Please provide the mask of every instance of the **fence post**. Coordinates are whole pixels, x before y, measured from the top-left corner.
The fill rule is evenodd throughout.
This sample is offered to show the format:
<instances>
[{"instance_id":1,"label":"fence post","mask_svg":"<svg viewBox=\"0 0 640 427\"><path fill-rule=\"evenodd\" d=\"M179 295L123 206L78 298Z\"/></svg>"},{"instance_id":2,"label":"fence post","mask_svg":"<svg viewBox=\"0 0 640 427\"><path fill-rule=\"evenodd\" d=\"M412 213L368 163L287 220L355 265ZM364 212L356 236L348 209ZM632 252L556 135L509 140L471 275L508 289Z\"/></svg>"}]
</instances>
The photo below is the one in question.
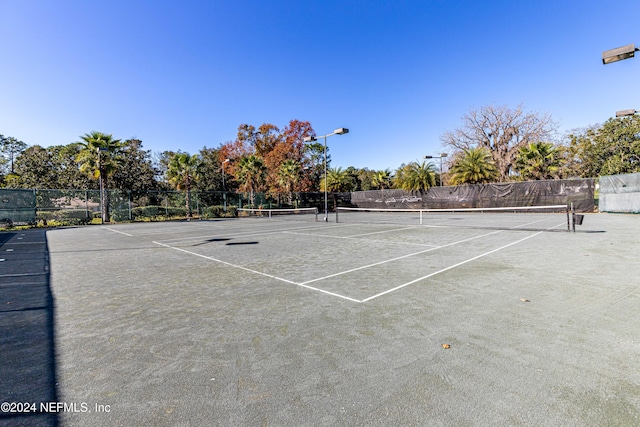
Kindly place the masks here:
<instances>
[{"instance_id":1,"label":"fence post","mask_svg":"<svg viewBox=\"0 0 640 427\"><path fill-rule=\"evenodd\" d=\"M37 225L37 198L36 189L34 189L33 192L33 197L34 215L34 221Z\"/></svg>"},{"instance_id":2,"label":"fence post","mask_svg":"<svg viewBox=\"0 0 640 427\"><path fill-rule=\"evenodd\" d=\"M86 219L88 220L90 219L89 216L88 199L88 190L85 190L85 211ZM91 220L92 220L92 216L94 215L91 215Z\"/></svg>"}]
</instances>

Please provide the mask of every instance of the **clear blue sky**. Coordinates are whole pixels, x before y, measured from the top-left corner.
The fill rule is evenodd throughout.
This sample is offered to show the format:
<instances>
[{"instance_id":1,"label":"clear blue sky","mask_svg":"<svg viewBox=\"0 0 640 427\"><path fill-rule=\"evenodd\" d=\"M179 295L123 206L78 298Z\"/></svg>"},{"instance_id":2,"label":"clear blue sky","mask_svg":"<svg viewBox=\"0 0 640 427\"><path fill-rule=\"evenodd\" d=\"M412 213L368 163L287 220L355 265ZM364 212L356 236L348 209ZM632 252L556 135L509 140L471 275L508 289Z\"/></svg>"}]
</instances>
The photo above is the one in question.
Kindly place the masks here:
<instances>
[{"instance_id":1,"label":"clear blue sky","mask_svg":"<svg viewBox=\"0 0 640 427\"><path fill-rule=\"evenodd\" d=\"M112 133L117 139L140 138L145 149L196 152L204 146L213 147L234 139L238 125L272 123L282 128L292 119L309 120L319 135L347 126L352 132L328 139L333 166L389 169L443 150L439 135L460 125L462 116L471 109L493 104L551 114L563 132L603 122L622 109L640 108L640 57L605 66L601 62L602 51L630 43L640 44L640 0L538 0L534 1L420 0L192 0L0 0L0 134L43 146L72 143L91 130Z\"/></svg>"}]
</instances>

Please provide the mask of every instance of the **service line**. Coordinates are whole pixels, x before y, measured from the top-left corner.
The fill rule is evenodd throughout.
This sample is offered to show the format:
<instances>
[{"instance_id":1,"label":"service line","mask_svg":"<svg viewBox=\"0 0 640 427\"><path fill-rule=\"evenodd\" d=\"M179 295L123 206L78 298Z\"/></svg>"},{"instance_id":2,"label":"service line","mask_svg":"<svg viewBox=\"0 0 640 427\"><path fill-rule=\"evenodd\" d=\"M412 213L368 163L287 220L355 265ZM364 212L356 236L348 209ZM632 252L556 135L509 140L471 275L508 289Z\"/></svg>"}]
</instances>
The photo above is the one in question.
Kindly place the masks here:
<instances>
[{"instance_id":1,"label":"service line","mask_svg":"<svg viewBox=\"0 0 640 427\"><path fill-rule=\"evenodd\" d=\"M225 265L253 273L259 275L267 277L290 284L291 284L319 292L344 299L354 302L360 303L361 301L356 299L307 285L303 283L299 283L262 272L214 258L176 247L171 246L160 242L153 241L152 243L171 249L175 250L199 257Z\"/></svg>"},{"instance_id":2,"label":"service line","mask_svg":"<svg viewBox=\"0 0 640 427\"><path fill-rule=\"evenodd\" d=\"M378 262L344 271L336 273L319 278L314 279L301 283L304 284L311 283L346 274L356 271L361 270L406 258L422 254L431 251L455 245L477 239L502 232L504 230L500 230L485 234L442 245L429 248L424 250L401 256Z\"/></svg>"},{"instance_id":3,"label":"service line","mask_svg":"<svg viewBox=\"0 0 640 427\"><path fill-rule=\"evenodd\" d=\"M105 229L113 232L116 233L122 234L131 237L135 237L131 234L130 234L117 230L114 229L109 227L102 227Z\"/></svg>"},{"instance_id":4,"label":"service line","mask_svg":"<svg viewBox=\"0 0 640 427\"><path fill-rule=\"evenodd\" d=\"M359 301L363 303L384 295L395 291L415 283L426 279L455 268L478 259L514 245L541 234L544 231L540 231L511 243L502 246L484 253L468 259L445 268L416 279L396 287L374 295Z\"/></svg>"}]
</instances>

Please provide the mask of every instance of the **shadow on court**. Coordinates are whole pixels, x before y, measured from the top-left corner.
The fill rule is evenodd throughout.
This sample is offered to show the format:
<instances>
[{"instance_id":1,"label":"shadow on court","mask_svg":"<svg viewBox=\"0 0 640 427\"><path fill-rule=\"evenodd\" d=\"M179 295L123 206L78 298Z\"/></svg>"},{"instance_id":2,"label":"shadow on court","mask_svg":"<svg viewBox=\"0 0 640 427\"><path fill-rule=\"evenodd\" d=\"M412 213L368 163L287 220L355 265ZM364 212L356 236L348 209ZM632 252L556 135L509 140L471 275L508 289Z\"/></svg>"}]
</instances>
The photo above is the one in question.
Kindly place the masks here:
<instances>
[{"instance_id":1,"label":"shadow on court","mask_svg":"<svg viewBox=\"0 0 640 427\"><path fill-rule=\"evenodd\" d=\"M45 230L29 230L16 232L0 233L0 298L0 352L2 359L0 366L0 403L31 404L27 408L15 406L0 410L0 425L58 426L59 422L57 413L40 413L40 402L57 402L54 320L54 303L50 285L49 255Z\"/></svg>"}]
</instances>

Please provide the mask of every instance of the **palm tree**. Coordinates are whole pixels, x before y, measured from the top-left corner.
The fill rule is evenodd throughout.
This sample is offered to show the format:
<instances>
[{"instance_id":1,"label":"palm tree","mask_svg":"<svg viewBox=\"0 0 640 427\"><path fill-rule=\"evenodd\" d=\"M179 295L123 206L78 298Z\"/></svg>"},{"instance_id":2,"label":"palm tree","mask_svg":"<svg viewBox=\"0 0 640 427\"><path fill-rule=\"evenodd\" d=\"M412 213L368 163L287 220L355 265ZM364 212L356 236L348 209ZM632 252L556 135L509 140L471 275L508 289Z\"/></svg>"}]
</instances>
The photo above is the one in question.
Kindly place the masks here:
<instances>
[{"instance_id":1,"label":"palm tree","mask_svg":"<svg viewBox=\"0 0 640 427\"><path fill-rule=\"evenodd\" d=\"M494 181L498 178L498 172L489 149L482 147L473 148L463 149L456 157L450 170L451 182L453 185L486 183Z\"/></svg>"},{"instance_id":2,"label":"palm tree","mask_svg":"<svg viewBox=\"0 0 640 427\"><path fill-rule=\"evenodd\" d=\"M388 168L384 170L376 171L372 177L372 185L382 190L390 187L391 183L391 172Z\"/></svg>"},{"instance_id":3,"label":"palm tree","mask_svg":"<svg viewBox=\"0 0 640 427\"><path fill-rule=\"evenodd\" d=\"M326 186L326 190L329 192L340 192L349 191L352 186L352 182L350 174L345 170L340 167L328 169L327 173ZM320 191L325 191L325 179L322 179L320 186Z\"/></svg>"},{"instance_id":4,"label":"palm tree","mask_svg":"<svg viewBox=\"0 0 640 427\"><path fill-rule=\"evenodd\" d=\"M185 190L186 194L186 206L187 218L192 218L191 203L191 198L190 191L198 176L198 170L200 163L200 158L197 154L191 155L187 153L178 152L171 157L168 164L167 175L168 180L177 190Z\"/></svg>"},{"instance_id":5,"label":"palm tree","mask_svg":"<svg viewBox=\"0 0 640 427\"><path fill-rule=\"evenodd\" d=\"M238 163L236 177L241 183L241 189L245 192L249 192L250 194L251 205L254 205L254 193L259 190L264 184L267 172L267 169L262 159L254 154L250 154L242 157Z\"/></svg>"},{"instance_id":6,"label":"palm tree","mask_svg":"<svg viewBox=\"0 0 640 427\"><path fill-rule=\"evenodd\" d=\"M526 145L520 148L516 162L516 169L520 174L523 179L532 179L536 180L549 179L556 177L561 167L560 152L552 143L537 142Z\"/></svg>"},{"instance_id":7,"label":"palm tree","mask_svg":"<svg viewBox=\"0 0 640 427\"><path fill-rule=\"evenodd\" d=\"M294 187L300 179L301 167L300 163L297 161L292 159L288 159L282 163L278 171L278 182L284 189L288 194L289 204L293 204L293 191Z\"/></svg>"},{"instance_id":8,"label":"palm tree","mask_svg":"<svg viewBox=\"0 0 640 427\"><path fill-rule=\"evenodd\" d=\"M326 181L323 176L323 178L320 184L320 191L325 192L325 181L326 183L326 191L332 193L334 207L337 206L337 201L336 192L342 192L351 191L353 187L353 181L351 176L348 171L344 170L340 167L327 169Z\"/></svg>"},{"instance_id":9,"label":"palm tree","mask_svg":"<svg viewBox=\"0 0 640 427\"><path fill-rule=\"evenodd\" d=\"M400 168L396 174L396 186L406 191L420 191L421 193L425 191L429 188L435 186L436 182L436 171L433 163L421 162L413 162Z\"/></svg>"},{"instance_id":10,"label":"palm tree","mask_svg":"<svg viewBox=\"0 0 640 427\"><path fill-rule=\"evenodd\" d=\"M82 136L79 144L81 148L76 157L81 172L89 175L96 179L98 178L101 191L101 203L102 209L101 216L103 222L110 222L108 183L108 177L114 174L122 162L122 151L124 144L119 140L113 138L112 134L105 134L97 131L93 131Z\"/></svg>"}]
</instances>

